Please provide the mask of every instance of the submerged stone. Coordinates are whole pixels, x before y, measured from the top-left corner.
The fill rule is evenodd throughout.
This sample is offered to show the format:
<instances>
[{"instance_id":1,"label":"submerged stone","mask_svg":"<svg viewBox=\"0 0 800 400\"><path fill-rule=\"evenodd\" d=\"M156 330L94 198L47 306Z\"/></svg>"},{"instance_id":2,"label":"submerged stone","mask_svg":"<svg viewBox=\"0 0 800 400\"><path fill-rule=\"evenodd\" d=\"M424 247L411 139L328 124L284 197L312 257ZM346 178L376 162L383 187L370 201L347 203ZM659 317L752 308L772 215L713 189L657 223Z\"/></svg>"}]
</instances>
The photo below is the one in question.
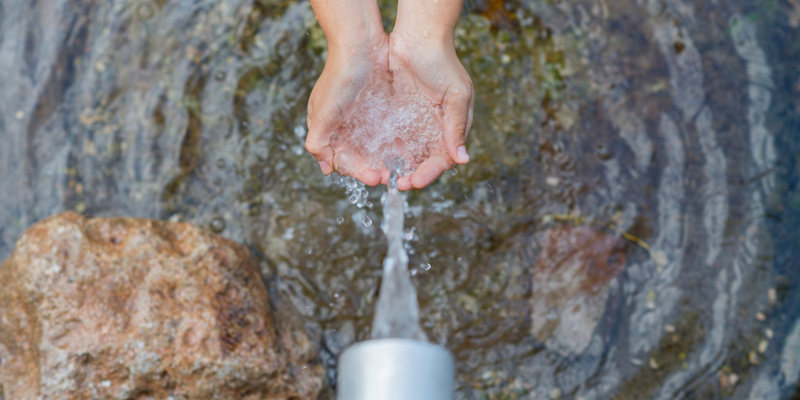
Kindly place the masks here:
<instances>
[{"instance_id":1,"label":"submerged stone","mask_svg":"<svg viewBox=\"0 0 800 400\"><path fill-rule=\"evenodd\" d=\"M532 332L536 339L545 343L550 348L564 355L579 354L586 349L605 309L610 285L614 279L625 267L624 241L613 233L585 225L564 225L551 228L543 234L542 250L532 272Z\"/></svg>"}]
</instances>

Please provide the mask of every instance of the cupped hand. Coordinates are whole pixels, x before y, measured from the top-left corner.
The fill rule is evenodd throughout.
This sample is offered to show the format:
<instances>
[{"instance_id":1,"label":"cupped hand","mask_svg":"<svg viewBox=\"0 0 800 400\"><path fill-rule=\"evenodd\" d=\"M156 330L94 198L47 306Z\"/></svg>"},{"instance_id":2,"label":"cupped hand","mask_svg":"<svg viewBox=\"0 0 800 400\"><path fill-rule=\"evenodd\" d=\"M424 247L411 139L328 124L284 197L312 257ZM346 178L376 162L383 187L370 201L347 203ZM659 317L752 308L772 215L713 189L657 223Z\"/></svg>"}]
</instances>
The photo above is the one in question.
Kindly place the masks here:
<instances>
[{"instance_id":1,"label":"cupped hand","mask_svg":"<svg viewBox=\"0 0 800 400\"><path fill-rule=\"evenodd\" d=\"M306 140L305 147L317 160L324 175L329 175L335 171L351 176L368 185L373 186L381 183L383 172L369 167L369 162L356 149L342 148L334 148L331 138L350 113L359 92L368 84L373 70L378 69L388 70L389 37L382 32L362 42L345 48L330 48L325 67L311 94L308 105L307 123L309 130Z\"/></svg>"},{"instance_id":2,"label":"cupped hand","mask_svg":"<svg viewBox=\"0 0 800 400\"><path fill-rule=\"evenodd\" d=\"M400 178L397 183L400 190L418 189L423 188L435 181L441 174L456 164L466 164L470 159L466 150L465 142L473 121L474 93L472 81L456 54L452 38L447 37L440 39L426 30L415 30L398 27L390 34L388 62L393 75L394 90L409 93L424 93L433 104L441 107L443 118L443 134L438 145L433 147L427 160L418 166L413 174ZM381 182L387 185L389 176L387 171L382 171Z\"/></svg>"}]
</instances>

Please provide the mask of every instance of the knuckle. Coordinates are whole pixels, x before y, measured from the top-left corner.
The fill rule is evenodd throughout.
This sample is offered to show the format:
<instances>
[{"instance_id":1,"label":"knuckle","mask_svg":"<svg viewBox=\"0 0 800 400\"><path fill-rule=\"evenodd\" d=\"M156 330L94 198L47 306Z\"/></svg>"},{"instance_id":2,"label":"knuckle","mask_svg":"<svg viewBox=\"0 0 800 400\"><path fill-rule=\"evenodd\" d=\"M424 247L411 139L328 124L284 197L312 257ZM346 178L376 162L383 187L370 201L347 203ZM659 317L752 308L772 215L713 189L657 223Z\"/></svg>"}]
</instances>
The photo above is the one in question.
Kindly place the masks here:
<instances>
[{"instance_id":1,"label":"knuckle","mask_svg":"<svg viewBox=\"0 0 800 400\"><path fill-rule=\"evenodd\" d=\"M467 131L468 123L464 121L465 122L460 122L457 124L456 125L456 131L459 135L463 136L465 135Z\"/></svg>"},{"instance_id":2,"label":"knuckle","mask_svg":"<svg viewBox=\"0 0 800 400\"><path fill-rule=\"evenodd\" d=\"M305 143L305 148L310 154L315 155L319 154L320 150L319 146L312 140L311 139L307 139Z\"/></svg>"}]
</instances>

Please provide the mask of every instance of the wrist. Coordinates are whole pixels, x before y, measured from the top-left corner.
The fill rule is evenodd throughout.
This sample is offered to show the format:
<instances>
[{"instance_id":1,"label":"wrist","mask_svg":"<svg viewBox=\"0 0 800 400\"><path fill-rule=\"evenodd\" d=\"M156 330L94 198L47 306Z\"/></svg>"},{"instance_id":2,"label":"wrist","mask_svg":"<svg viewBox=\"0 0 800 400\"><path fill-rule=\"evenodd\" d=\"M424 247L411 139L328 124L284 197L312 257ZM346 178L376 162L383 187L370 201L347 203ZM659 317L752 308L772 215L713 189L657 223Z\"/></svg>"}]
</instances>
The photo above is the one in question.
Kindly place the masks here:
<instances>
[{"instance_id":1,"label":"wrist","mask_svg":"<svg viewBox=\"0 0 800 400\"><path fill-rule=\"evenodd\" d=\"M454 47L454 40L455 30L464 0L398 0L397 18L393 34L398 33L412 41L426 47L432 46L445 48Z\"/></svg>"}]
</instances>

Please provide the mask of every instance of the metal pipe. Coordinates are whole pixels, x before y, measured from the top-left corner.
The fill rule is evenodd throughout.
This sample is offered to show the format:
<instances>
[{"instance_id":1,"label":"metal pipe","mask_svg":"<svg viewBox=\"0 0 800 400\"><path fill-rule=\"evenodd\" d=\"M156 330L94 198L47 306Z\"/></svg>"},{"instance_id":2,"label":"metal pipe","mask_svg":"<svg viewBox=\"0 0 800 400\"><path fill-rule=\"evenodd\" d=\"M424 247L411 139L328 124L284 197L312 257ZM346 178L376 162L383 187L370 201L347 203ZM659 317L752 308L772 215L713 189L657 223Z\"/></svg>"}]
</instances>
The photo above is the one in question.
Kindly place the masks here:
<instances>
[{"instance_id":1,"label":"metal pipe","mask_svg":"<svg viewBox=\"0 0 800 400\"><path fill-rule=\"evenodd\" d=\"M379 339L358 343L350 347L340 356L339 363L337 394L337 400L452 400L454 384L454 361L452 355L443 347L424 342L407 339Z\"/></svg>"}]
</instances>

